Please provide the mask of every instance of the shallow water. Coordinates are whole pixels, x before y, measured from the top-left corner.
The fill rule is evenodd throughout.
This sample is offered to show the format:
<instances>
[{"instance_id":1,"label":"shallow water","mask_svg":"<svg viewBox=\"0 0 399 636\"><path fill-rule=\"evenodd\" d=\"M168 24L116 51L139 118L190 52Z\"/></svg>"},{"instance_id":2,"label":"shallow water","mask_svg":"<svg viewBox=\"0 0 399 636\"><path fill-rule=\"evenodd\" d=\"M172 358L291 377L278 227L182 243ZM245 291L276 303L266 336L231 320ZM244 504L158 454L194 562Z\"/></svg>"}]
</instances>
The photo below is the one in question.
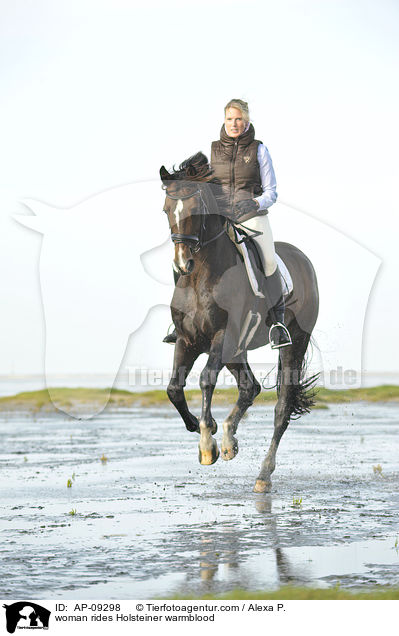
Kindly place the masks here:
<instances>
[{"instance_id":1,"label":"shallow water","mask_svg":"<svg viewBox=\"0 0 399 636\"><path fill-rule=\"evenodd\" d=\"M331 405L328 410L318 410L291 424L280 445L271 495L261 495L251 492L272 431L272 407L254 407L239 427L239 455L229 463L220 459L213 467L200 467L197 457L198 435L188 433L171 407L109 411L89 421L78 421L59 416L28 417L14 414L0 419L1 436L0 529L3 556L0 566L0 598L109 599L162 597L166 595L220 593L239 587L252 590L290 584L364 589L374 585L399 584L399 503L399 408L396 404ZM228 409L215 406L214 416L220 424ZM109 461L99 461L104 452ZM381 474L372 468L381 465ZM293 506L293 498L303 502Z\"/></svg>"}]
</instances>

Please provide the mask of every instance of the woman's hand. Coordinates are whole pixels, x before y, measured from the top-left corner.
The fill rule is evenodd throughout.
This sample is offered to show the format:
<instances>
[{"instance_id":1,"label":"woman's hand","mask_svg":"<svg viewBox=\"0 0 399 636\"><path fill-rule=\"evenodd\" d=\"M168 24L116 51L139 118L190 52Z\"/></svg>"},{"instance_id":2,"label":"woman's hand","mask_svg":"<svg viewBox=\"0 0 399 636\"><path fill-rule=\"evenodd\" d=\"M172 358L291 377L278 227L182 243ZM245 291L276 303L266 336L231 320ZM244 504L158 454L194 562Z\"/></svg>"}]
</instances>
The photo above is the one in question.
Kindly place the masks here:
<instances>
[{"instance_id":1,"label":"woman's hand","mask_svg":"<svg viewBox=\"0 0 399 636\"><path fill-rule=\"evenodd\" d=\"M236 204L234 209L236 216L236 220L241 223L246 221L256 216L262 216L267 214L269 210L259 210L259 204L256 200L252 199L246 199L241 201Z\"/></svg>"}]
</instances>

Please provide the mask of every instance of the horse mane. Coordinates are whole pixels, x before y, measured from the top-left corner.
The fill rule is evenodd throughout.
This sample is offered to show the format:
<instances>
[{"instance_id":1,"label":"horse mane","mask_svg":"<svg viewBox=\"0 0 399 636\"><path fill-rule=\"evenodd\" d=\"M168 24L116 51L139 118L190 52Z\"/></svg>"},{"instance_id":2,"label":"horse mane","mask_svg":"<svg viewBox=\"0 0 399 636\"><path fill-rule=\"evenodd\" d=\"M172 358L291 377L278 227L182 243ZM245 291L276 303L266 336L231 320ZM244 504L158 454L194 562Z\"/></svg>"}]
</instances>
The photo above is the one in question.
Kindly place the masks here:
<instances>
[{"instance_id":1,"label":"horse mane","mask_svg":"<svg viewBox=\"0 0 399 636\"><path fill-rule=\"evenodd\" d=\"M206 201L208 208L211 213L224 216L223 212L220 211L219 201L223 200L223 193L221 187L213 180L213 172L208 159L204 153L200 151L181 162L178 169L173 168L173 171L169 174L172 180L202 183L201 191Z\"/></svg>"},{"instance_id":2,"label":"horse mane","mask_svg":"<svg viewBox=\"0 0 399 636\"><path fill-rule=\"evenodd\" d=\"M200 151L185 160L180 164L178 169L173 168L172 174L174 179L202 182L208 182L212 176L212 171L208 159L205 154Z\"/></svg>"}]
</instances>

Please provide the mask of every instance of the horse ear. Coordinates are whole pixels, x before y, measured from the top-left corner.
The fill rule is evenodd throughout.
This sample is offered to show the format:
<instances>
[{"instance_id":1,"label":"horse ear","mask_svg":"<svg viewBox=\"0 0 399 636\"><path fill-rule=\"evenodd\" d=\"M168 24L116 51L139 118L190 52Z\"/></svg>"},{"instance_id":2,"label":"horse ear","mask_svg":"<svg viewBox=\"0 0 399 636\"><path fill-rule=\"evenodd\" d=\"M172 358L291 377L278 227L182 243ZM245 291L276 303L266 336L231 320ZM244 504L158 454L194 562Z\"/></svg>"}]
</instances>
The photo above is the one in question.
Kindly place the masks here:
<instances>
[{"instance_id":1,"label":"horse ear","mask_svg":"<svg viewBox=\"0 0 399 636\"><path fill-rule=\"evenodd\" d=\"M162 165L160 169L160 175L162 182L169 181L172 179L172 175L167 171L164 165Z\"/></svg>"}]
</instances>

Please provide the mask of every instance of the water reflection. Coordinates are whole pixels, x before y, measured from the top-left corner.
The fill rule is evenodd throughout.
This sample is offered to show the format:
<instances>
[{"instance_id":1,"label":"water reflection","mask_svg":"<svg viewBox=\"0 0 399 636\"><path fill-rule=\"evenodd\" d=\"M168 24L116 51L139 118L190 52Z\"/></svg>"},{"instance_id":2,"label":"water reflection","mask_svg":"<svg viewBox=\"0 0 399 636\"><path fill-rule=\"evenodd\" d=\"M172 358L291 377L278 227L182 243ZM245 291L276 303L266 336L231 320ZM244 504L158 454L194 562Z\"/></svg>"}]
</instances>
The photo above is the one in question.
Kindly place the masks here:
<instances>
[{"instance_id":1,"label":"water reflection","mask_svg":"<svg viewBox=\"0 0 399 636\"><path fill-rule=\"evenodd\" d=\"M189 531L191 547L198 544L198 550L193 549L191 566L186 575L184 583L177 593L190 592L198 594L216 594L230 589L239 588L255 590L261 588L273 589L290 584L303 585L311 581L306 564L301 565L297 563L293 565L285 550L280 546L278 526L278 515L272 512L272 495L258 495L254 503L257 514L251 517L251 522L246 530L234 521L215 524L204 524L191 527ZM296 513L292 523L301 525L300 517Z\"/></svg>"},{"instance_id":2,"label":"water reflection","mask_svg":"<svg viewBox=\"0 0 399 636\"><path fill-rule=\"evenodd\" d=\"M276 512L272 511L273 501L270 495L256 497L255 506L256 514L246 515L240 520L199 524L185 530L191 547L191 562L184 580L175 593L199 595L216 595L238 588L253 591L261 589L274 590L286 585L327 587L339 584L356 589L366 586L396 583L399 564L399 553L395 548L395 537L389 537L325 545L317 540L317 530L314 534L316 540L310 543L308 534L304 532L309 523L306 512L294 508L282 515L280 507L276 501ZM292 533L297 539L291 542Z\"/></svg>"}]
</instances>

